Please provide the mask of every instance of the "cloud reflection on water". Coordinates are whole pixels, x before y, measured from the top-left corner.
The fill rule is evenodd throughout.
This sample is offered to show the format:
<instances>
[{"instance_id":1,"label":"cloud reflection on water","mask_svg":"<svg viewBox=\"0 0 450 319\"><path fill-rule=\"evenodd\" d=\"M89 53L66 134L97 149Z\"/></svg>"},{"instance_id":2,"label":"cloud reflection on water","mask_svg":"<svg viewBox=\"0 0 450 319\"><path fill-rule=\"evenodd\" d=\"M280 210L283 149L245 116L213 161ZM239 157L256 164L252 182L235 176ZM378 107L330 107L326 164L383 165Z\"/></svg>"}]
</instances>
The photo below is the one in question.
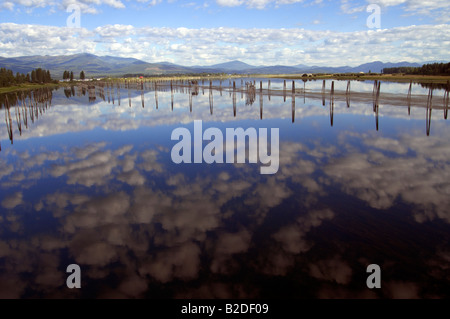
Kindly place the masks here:
<instances>
[{"instance_id":1,"label":"cloud reflection on water","mask_svg":"<svg viewBox=\"0 0 450 319\"><path fill-rule=\"evenodd\" d=\"M427 223L440 222L440 229L448 229L450 218L448 211L449 175L448 127L438 121L434 128L442 134L427 137L421 132L378 134L374 131L362 132L340 129L336 137L329 140L298 136L280 141L280 172L273 176L260 176L256 167L249 165L209 166L197 171L175 167L166 159L170 151L167 145L141 145L133 140L80 142L74 147L43 144L39 150L8 149L2 152L0 178L2 215L0 213L0 296L12 298L27 297L155 297L159 294L172 297L233 298L269 296L273 277L292 288L279 296L286 296L296 285L295 295L322 298L428 297L445 296L442 289L448 281L446 271L450 266L449 252L438 240L429 239L434 251L421 251L427 258L417 261L418 269L426 271L436 284L440 279L443 285L432 290L419 278L400 279L389 273L405 265L402 257L385 252L382 266L387 272L383 291L371 291L364 287L365 277L361 276L372 256L352 255L378 244L376 237L359 237L369 242L355 243L346 238L352 229L365 224L358 220L358 208L354 210L355 220L346 225L343 218L363 203L376 212L401 210L414 218L417 227ZM112 112L101 120L101 105L93 106L94 113L83 112L81 104L70 105L81 118L64 126L49 126L44 117L30 136L40 132L45 136L78 131L97 126L113 130L120 128L126 134L144 124L149 118L131 119ZM65 265L74 262L80 264L86 289L69 292L65 287ZM187 111L174 115L160 108L156 113L151 110L151 125L189 123L193 117ZM296 113L297 121L312 116L328 116L327 110L311 106ZM264 118L290 118L290 111L273 106L264 109ZM218 119L232 120L233 114L228 108L217 108ZM237 112L258 118L259 110L249 109ZM352 199L344 209L336 203L344 196ZM196 116L209 116L209 105L205 106ZM48 112L47 117L66 115ZM396 251L401 245L392 241ZM428 232L416 234L425 238ZM160 106L165 103L161 93Z\"/></svg>"}]
</instances>

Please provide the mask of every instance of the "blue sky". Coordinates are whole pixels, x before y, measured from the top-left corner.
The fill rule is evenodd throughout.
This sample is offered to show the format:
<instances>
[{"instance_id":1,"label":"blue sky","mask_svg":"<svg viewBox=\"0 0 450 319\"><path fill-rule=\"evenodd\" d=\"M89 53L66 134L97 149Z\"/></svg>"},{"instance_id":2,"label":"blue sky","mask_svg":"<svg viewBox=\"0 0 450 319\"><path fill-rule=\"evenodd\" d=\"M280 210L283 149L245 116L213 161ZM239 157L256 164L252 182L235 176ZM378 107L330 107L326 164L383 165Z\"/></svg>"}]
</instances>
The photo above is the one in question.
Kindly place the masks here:
<instances>
[{"instance_id":1,"label":"blue sky","mask_svg":"<svg viewBox=\"0 0 450 319\"><path fill-rule=\"evenodd\" d=\"M192 1L170 0L141 0L137 1L121 0L8 0L0 2L0 56L15 56L41 54L55 55L87 52L102 55L110 55L139 58L149 62L167 61L185 65L205 65L224 62L237 59L255 65L283 64L288 65L304 64L313 65L355 65L376 60L387 62L397 62L401 61L420 62L435 60L450 60L449 50L450 46L450 5L448 1L389 0L371 1L342 0L338 1L316 0L212 0ZM369 26L367 22L373 11L367 12L367 7L372 3L378 6L380 13L374 21L380 21L379 27ZM67 19L78 11L65 11L71 3L80 13L79 25L68 25Z\"/></svg>"}]
</instances>

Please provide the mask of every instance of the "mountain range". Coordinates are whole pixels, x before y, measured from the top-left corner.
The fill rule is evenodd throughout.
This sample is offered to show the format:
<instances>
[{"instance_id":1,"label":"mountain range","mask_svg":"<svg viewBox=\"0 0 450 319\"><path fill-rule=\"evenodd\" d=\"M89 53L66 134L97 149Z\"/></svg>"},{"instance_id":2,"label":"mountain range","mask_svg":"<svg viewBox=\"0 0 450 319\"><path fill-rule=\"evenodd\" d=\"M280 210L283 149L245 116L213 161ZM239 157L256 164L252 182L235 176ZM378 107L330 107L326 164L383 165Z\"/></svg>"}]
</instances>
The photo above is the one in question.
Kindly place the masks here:
<instances>
[{"instance_id":1,"label":"mountain range","mask_svg":"<svg viewBox=\"0 0 450 319\"><path fill-rule=\"evenodd\" d=\"M385 63L378 61L364 64L354 67L347 66L337 67L310 66L302 64L291 66L276 65L272 66L254 66L237 60L224 63L207 66L184 66L166 62L150 63L134 58L127 58L108 56L99 56L91 54L84 53L80 54L59 56L27 56L8 58L0 57L0 67L4 67L13 71L13 72L28 73L37 68L42 68L50 71L53 78L61 79L65 70L73 71L76 79L82 70L83 70L88 78L106 76L122 76L126 74L141 74L148 75L171 74L208 73L265 74L288 74L311 73L348 73L369 72L380 73L383 68L404 66L413 67L419 67L423 64L406 62L392 63Z\"/></svg>"}]
</instances>

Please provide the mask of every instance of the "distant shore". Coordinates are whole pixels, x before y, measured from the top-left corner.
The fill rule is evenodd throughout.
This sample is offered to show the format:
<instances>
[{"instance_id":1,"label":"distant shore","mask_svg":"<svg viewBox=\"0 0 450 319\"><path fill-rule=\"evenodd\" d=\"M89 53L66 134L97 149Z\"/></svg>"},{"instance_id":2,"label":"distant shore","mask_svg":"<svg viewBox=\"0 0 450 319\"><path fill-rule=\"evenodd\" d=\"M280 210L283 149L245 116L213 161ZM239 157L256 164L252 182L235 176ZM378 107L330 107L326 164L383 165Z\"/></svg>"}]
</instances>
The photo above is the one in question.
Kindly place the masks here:
<instances>
[{"instance_id":1,"label":"distant shore","mask_svg":"<svg viewBox=\"0 0 450 319\"><path fill-rule=\"evenodd\" d=\"M392 74L370 74L366 73L362 74L349 74L343 73L341 74L313 74L307 77L302 74L298 74L264 75L258 75L258 77L279 78L297 80L305 79L310 80L320 80L324 79L345 80L356 80L360 81L377 80L395 82L403 83L412 81L419 83L429 83L444 84L450 81L450 76L421 75L414 75Z\"/></svg>"},{"instance_id":2,"label":"distant shore","mask_svg":"<svg viewBox=\"0 0 450 319\"><path fill-rule=\"evenodd\" d=\"M417 83L424 83L445 84L450 82L450 76L418 75L388 74L343 74L313 74L305 77L303 74L263 74L241 75L237 74L229 75L220 75L222 76L213 75L209 77L192 75L158 76L152 76L143 78L143 80L190 80L213 79L244 78L274 78L294 80L344 80L367 81L385 81L403 83L408 83L411 81ZM65 87L73 85L77 85L78 81L72 82L65 82L41 84L24 84L0 88L0 93L7 93L24 90L44 88L50 88ZM140 80L139 78L105 77L104 80L111 81Z\"/></svg>"}]
</instances>

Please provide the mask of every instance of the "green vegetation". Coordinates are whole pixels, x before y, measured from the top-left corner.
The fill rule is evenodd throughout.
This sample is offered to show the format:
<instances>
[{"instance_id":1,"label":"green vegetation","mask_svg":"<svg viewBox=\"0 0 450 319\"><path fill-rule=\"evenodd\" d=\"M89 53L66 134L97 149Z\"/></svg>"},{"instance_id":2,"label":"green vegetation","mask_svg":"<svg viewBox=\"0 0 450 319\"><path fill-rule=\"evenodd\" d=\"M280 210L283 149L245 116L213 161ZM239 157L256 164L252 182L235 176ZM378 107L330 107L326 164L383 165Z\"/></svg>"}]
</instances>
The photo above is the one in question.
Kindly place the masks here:
<instances>
[{"instance_id":1,"label":"green vegetation","mask_svg":"<svg viewBox=\"0 0 450 319\"><path fill-rule=\"evenodd\" d=\"M31 77L29 73L25 74L27 75L17 72L14 77L13 71L5 68L0 68L0 88L15 86L19 85L36 83L37 84L54 83L51 77L50 71L43 69L39 68L31 72Z\"/></svg>"},{"instance_id":2,"label":"green vegetation","mask_svg":"<svg viewBox=\"0 0 450 319\"><path fill-rule=\"evenodd\" d=\"M63 80L65 80L70 79L68 80L73 81L74 77L73 71L70 71L70 72L66 70L63 73Z\"/></svg>"},{"instance_id":3,"label":"green vegetation","mask_svg":"<svg viewBox=\"0 0 450 319\"><path fill-rule=\"evenodd\" d=\"M5 87L0 87L0 94L23 90L24 91L35 89L44 88L55 88L59 86L61 84L55 83L38 84L30 83L25 83L23 84L16 85Z\"/></svg>"},{"instance_id":4,"label":"green vegetation","mask_svg":"<svg viewBox=\"0 0 450 319\"><path fill-rule=\"evenodd\" d=\"M403 67L383 68L383 74L397 74L401 73L411 75L433 75L450 76L450 63L435 63L431 64L426 64L421 67Z\"/></svg>"},{"instance_id":5,"label":"green vegetation","mask_svg":"<svg viewBox=\"0 0 450 319\"><path fill-rule=\"evenodd\" d=\"M65 70L63 73L63 80L68 80L73 81L74 79L74 75L73 71L69 71ZM80 72L79 80L85 80L86 77L85 74L84 70Z\"/></svg>"}]
</instances>

